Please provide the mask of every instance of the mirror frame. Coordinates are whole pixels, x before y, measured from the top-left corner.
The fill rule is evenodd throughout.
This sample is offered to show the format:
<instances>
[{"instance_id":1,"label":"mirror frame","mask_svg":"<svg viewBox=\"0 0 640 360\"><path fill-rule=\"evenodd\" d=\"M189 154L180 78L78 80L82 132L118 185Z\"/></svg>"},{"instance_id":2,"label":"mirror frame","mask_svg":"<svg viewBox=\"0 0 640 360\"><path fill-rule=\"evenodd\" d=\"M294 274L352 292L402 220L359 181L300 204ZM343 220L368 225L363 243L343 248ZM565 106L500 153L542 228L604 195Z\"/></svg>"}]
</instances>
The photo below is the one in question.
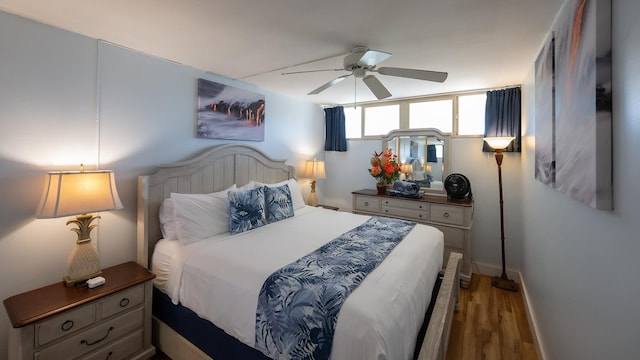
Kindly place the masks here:
<instances>
[{"instance_id":1,"label":"mirror frame","mask_svg":"<svg viewBox=\"0 0 640 360\"><path fill-rule=\"evenodd\" d=\"M443 161L444 169L442 175L442 182L451 172L450 147L451 137L451 133L444 133L437 129L433 128L420 128L422 129L399 130L391 130L388 134L381 136L383 148L382 150L389 148L389 143L398 137L405 136L433 136L443 141ZM436 189L420 187L422 191L424 191L425 195L439 195L446 196L446 192L443 185L442 189Z\"/></svg>"}]
</instances>

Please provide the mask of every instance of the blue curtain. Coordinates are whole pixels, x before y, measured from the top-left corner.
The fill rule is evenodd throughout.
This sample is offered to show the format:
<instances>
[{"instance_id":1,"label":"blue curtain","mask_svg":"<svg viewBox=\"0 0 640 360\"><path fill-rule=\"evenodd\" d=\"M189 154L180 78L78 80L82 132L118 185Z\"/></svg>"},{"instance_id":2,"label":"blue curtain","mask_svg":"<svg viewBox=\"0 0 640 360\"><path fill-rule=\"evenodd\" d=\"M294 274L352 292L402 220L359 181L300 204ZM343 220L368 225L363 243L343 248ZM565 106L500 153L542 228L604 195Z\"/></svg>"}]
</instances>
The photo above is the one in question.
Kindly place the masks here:
<instances>
[{"instance_id":1,"label":"blue curtain","mask_svg":"<svg viewBox=\"0 0 640 360\"><path fill-rule=\"evenodd\" d=\"M325 151L340 151L342 152L347 151L347 146L344 109L342 105L337 107L324 109L325 115L325 130L326 134L325 139Z\"/></svg>"},{"instance_id":2,"label":"blue curtain","mask_svg":"<svg viewBox=\"0 0 640 360\"><path fill-rule=\"evenodd\" d=\"M516 138L505 151L508 152L521 152L521 89L517 87L500 90L487 91L485 114L485 137L491 137L512 136ZM483 152L494 152L484 141L483 146Z\"/></svg>"},{"instance_id":3,"label":"blue curtain","mask_svg":"<svg viewBox=\"0 0 640 360\"><path fill-rule=\"evenodd\" d=\"M427 145L427 157L426 161L430 163L436 163L438 162L437 157L436 146L434 145Z\"/></svg>"}]
</instances>

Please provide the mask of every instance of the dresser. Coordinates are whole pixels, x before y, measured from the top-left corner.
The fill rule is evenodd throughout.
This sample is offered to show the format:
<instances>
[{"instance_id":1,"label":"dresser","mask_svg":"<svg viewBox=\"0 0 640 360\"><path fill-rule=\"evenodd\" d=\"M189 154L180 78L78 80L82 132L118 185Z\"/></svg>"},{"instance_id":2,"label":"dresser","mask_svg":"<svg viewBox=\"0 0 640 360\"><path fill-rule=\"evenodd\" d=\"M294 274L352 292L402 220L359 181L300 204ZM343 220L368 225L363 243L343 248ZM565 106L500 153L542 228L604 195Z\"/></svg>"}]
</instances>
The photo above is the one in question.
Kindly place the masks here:
<instances>
[{"instance_id":1,"label":"dresser","mask_svg":"<svg viewBox=\"0 0 640 360\"><path fill-rule=\"evenodd\" d=\"M155 348L151 343L151 302L153 273L133 262L128 262L102 270L102 275L106 280L105 284L92 289L85 286L65 287L62 281L58 283L10 297L3 301L13 328L9 332L9 360L37 359L42 360L76 359L93 360L147 359L155 353Z\"/></svg>"},{"instance_id":2,"label":"dresser","mask_svg":"<svg viewBox=\"0 0 640 360\"><path fill-rule=\"evenodd\" d=\"M461 285L465 288L469 286L471 278L471 229L473 221L473 202L463 202L449 201L445 196L433 196L425 195L419 199L408 198L385 195L377 195L377 189L365 189L352 192L353 202L353 213L384 216L409 220L436 227L444 233L444 244L445 248L443 261L447 260L451 251L455 251L463 254L461 274Z\"/></svg>"}]
</instances>

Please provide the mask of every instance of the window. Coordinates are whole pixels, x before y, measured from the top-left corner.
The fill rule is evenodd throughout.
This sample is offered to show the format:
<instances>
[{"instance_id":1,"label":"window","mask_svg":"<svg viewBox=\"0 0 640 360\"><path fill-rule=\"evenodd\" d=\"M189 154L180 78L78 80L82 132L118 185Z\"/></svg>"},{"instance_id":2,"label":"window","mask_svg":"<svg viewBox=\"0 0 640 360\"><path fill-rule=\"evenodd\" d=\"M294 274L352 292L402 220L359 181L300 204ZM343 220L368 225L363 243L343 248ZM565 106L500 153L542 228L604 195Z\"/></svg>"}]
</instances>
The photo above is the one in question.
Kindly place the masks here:
<instances>
[{"instance_id":1,"label":"window","mask_svg":"<svg viewBox=\"0 0 640 360\"><path fill-rule=\"evenodd\" d=\"M399 128L399 104L391 105L369 107L364 108L364 136L373 136L386 134L390 131Z\"/></svg>"},{"instance_id":2,"label":"window","mask_svg":"<svg viewBox=\"0 0 640 360\"><path fill-rule=\"evenodd\" d=\"M458 101L458 128L457 135L484 135L485 120L485 113L486 93L480 94L459 96Z\"/></svg>"},{"instance_id":3,"label":"window","mask_svg":"<svg viewBox=\"0 0 640 360\"><path fill-rule=\"evenodd\" d=\"M345 122L345 126L346 134L347 139L354 138L360 138L362 135L362 107L344 107Z\"/></svg>"},{"instance_id":4,"label":"window","mask_svg":"<svg viewBox=\"0 0 640 360\"><path fill-rule=\"evenodd\" d=\"M410 103L409 108L409 129L426 128L435 128L448 133L452 132L453 118L453 99L447 99L445 100L428 101L422 102Z\"/></svg>"},{"instance_id":5,"label":"window","mask_svg":"<svg viewBox=\"0 0 640 360\"><path fill-rule=\"evenodd\" d=\"M434 128L446 133L450 133L454 136L484 136L484 120L486 97L486 91L478 91L461 94L442 95L415 99L409 99L377 103L363 104L357 107L345 106L346 134L348 139L375 138L397 129L404 130L426 128Z\"/></svg>"}]
</instances>

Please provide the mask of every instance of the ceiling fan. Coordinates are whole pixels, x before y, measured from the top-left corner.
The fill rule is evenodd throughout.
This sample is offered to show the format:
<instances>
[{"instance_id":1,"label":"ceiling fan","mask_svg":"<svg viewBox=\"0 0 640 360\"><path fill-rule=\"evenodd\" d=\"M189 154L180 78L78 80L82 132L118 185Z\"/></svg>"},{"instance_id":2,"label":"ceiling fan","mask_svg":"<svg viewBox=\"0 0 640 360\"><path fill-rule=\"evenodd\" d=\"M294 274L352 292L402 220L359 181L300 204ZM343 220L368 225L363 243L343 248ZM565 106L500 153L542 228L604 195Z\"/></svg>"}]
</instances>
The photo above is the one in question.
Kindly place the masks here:
<instances>
[{"instance_id":1,"label":"ceiling fan","mask_svg":"<svg viewBox=\"0 0 640 360\"><path fill-rule=\"evenodd\" d=\"M366 73L373 72L383 75L401 77L428 81L443 82L447 79L448 73L444 72L392 67L385 67L375 68L380 63L393 55L383 51L371 50L366 47L359 46L353 48L351 53L345 56L342 69L334 69L314 70L282 73L282 75L296 74L325 71L346 71L351 73L340 76L328 82L308 93L308 95L318 94L344 80L344 79L353 75L356 78L361 78L365 84L379 100L387 98L392 95L382 83L373 75Z\"/></svg>"}]
</instances>

